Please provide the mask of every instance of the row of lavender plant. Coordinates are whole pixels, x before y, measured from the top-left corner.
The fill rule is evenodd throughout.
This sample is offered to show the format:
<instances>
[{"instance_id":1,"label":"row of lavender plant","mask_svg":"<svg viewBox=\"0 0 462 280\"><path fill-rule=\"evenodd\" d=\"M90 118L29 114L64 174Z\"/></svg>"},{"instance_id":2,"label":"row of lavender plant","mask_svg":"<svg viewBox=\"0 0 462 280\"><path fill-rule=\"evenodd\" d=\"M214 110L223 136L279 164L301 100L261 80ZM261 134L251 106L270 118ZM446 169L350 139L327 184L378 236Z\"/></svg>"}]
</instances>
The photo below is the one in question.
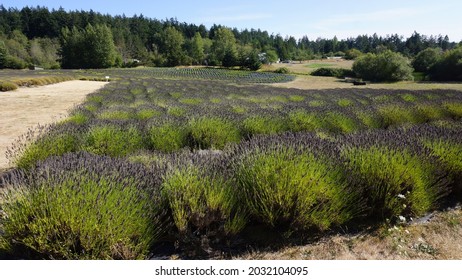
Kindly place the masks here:
<instances>
[{"instance_id":1,"label":"row of lavender plant","mask_svg":"<svg viewBox=\"0 0 462 280\"><path fill-rule=\"evenodd\" d=\"M334 111L344 115L356 123L356 127L366 127L399 125L403 123L419 123L434 119L461 117L461 93L456 91L425 91L421 92L374 90L340 90L306 91L291 89L281 89L266 87L242 87L207 81L147 80L140 79L124 86L115 87L111 92L116 93L108 96L97 96L104 105L97 110L97 117L105 119L115 119L138 118L149 117L148 110L155 117L170 115L190 118L208 112L216 116L240 120L250 116L260 115L281 115L286 117L293 111L310 111L322 118L325 112ZM96 110L94 103L89 103L90 109Z\"/></svg>"},{"instance_id":2,"label":"row of lavender plant","mask_svg":"<svg viewBox=\"0 0 462 280\"><path fill-rule=\"evenodd\" d=\"M115 158L83 152L72 152L61 156L44 159L27 171L19 169L2 183L8 191L3 195L2 211L7 214L2 218L1 248L13 253L50 258L145 258L154 253L158 242L170 242L182 248L195 249L195 254L209 252L235 242L235 237L255 239L247 235L259 227L282 237L294 232L305 239L309 233L335 229L346 225L353 227L384 221L401 222L422 215L451 201L461 201L462 153L462 122L447 121L433 124L416 125L410 128L368 131L345 135L341 135L328 139L304 132L254 137L249 140L228 147L223 151L192 152L185 150L175 153L143 152Z\"/></svg>"},{"instance_id":3,"label":"row of lavender plant","mask_svg":"<svg viewBox=\"0 0 462 280\"><path fill-rule=\"evenodd\" d=\"M417 92L408 91L362 90L357 89L343 90L308 91L289 89L282 89L260 86L236 86L220 82L193 80L184 81L163 79L132 78L114 82L98 92L90 95L85 103L78 107L65 122L48 129L33 146L28 139L23 146L14 148L10 156L21 168L33 165L35 161L54 155L80 150L113 156L121 156L140 150L155 150L169 152L186 147L192 149L223 149L228 143L235 143L262 134L278 134L286 132L312 132L324 134L350 133L365 130L430 122L438 120L460 119L462 115L462 92L437 90Z\"/></svg>"},{"instance_id":4,"label":"row of lavender plant","mask_svg":"<svg viewBox=\"0 0 462 280\"><path fill-rule=\"evenodd\" d=\"M137 75L141 75L147 77L174 79L195 79L228 81L240 83L278 83L292 81L295 77L291 75L266 72L245 71L239 70L220 69L212 68L147 68L143 69L139 69L131 70L133 69L121 70L111 70L117 76L133 76L133 71Z\"/></svg>"}]
</instances>

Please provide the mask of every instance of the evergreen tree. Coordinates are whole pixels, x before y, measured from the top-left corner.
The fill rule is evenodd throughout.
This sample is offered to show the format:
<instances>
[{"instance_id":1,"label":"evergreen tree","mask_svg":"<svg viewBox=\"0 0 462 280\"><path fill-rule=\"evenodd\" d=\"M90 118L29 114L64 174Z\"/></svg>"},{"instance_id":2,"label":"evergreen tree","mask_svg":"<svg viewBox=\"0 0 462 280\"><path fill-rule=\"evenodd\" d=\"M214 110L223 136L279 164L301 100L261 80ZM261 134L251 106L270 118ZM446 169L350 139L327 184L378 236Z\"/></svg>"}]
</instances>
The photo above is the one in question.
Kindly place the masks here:
<instances>
[{"instance_id":1,"label":"evergreen tree","mask_svg":"<svg viewBox=\"0 0 462 280\"><path fill-rule=\"evenodd\" d=\"M182 48L184 43L184 39L183 34L174 27L171 26L166 28L162 34L163 52L166 58L166 66L176 66L181 65L184 60L185 56L184 52Z\"/></svg>"},{"instance_id":2,"label":"evergreen tree","mask_svg":"<svg viewBox=\"0 0 462 280\"><path fill-rule=\"evenodd\" d=\"M65 28L62 30L61 43L61 62L63 68L108 68L115 65L117 55L112 36L111 30L106 25L97 25L94 27L89 24L83 31L79 31L75 26L72 30Z\"/></svg>"},{"instance_id":3,"label":"evergreen tree","mask_svg":"<svg viewBox=\"0 0 462 280\"><path fill-rule=\"evenodd\" d=\"M61 44L60 54L61 58L61 68L73 69L84 68L84 60L85 55L83 53L86 48L84 44L84 39L83 32L79 31L75 25L71 30L65 26L62 30L62 33L60 38Z\"/></svg>"},{"instance_id":4,"label":"evergreen tree","mask_svg":"<svg viewBox=\"0 0 462 280\"><path fill-rule=\"evenodd\" d=\"M84 34L84 40L85 49L84 56L84 68L108 68L114 66L116 61L116 56L117 56L111 30L105 25L97 25L94 27L89 24L86 28Z\"/></svg>"},{"instance_id":5,"label":"evergreen tree","mask_svg":"<svg viewBox=\"0 0 462 280\"><path fill-rule=\"evenodd\" d=\"M217 62L223 64L224 61L228 66L231 59L237 58L237 45L236 40L234 34L230 28L219 27L215 32L212 45L212 49L213 59ZM224 60L226 55L226 60Z\"/></svg>"},{"instance_id":6,"label":"evergreen tree","mask_svg":"<svg viewBox=\"0 0 462 280\"><path fill-rule=\"evenodd\" d=\"M2 41L0 41L0 69L6 68L7 64L8 52L4 42Z\"/></svg>"},{"instance_id":7,"label":"evergreen tree","mask_svg":"<svg viewBox=\"0 0 462 280\"><path fill-rule=\"evenodd\" d=\"M289 53L288 52L287 47L283 39L280 35L277 35L275 38L274 46L277 52L279 57L282 61L290 59Z\"/></svg>"},{"instance_id":8,"label":"evergreen tree","mask_svg":"<svg viewBox=\"0 0 462 280\"><path fill-rule=\"evenodd\" d=\"M225 54L222 60L222 66L227 67L233 67L238 65L238 60L236 54L236 53L231 50L226 50Z\"/></svg>"},{"instance_id":9,"label":"evergreen tree","mask_svg":"<svg viewBox=\"0 0 462 280\"><path fill-rule=\"evenodd\" d=\"M51 10L45 7L25 7L20 10L13 8L6 8L0 4L0 40L3 40L13 66L18 69L27 63L50 65L56 54L50 55L55 49L52 44L50 49L41 43L37 44L34 39L49 39L53 41L60 38L60 42L77 40L74 44L61 46L63 67L68 68L109 67L113 65L114 57L120 57L119 52L128 65L135 58L145 65L156 65L201 64L206 57L208 63L218 65L229 64L235 59L234 63L243 64L240 48L249 46L258 52L262 51L275 50L280 60L302 60L316 56L320 57L331 53L342 52L351 58L357 54L347 51L355 48L362 53L378 51L377 46L382 46L389 50L414 57L422 49L439 47L444 51L454 49L457 44L449 41L449 36L427 36L414 32L410 38L406 39L397 34L382 37L375 34L371 36L365 35L345 39L331 38L319 38L311 41L305 36L298 41L293 37L284 38L279 35L269 35L267 31L247 29L241 31L214 24L209 30L203 25L188 24L174 19L160 20L147 18L142 15L136 15L132 17L104 15L93 11L72 11L68 12L63 9ZM183 38L183 42L175 45L173 49L169 48L166 33L168 28L174 28ZM93 36L96 40L92 49L100 50L99 54L86 49L87 45L83 41L77 42L79 37ZM106 26L114 36L114 43L109 41L110 33L100 26ZM68 29L69 38L64 38L61 29ZM76 52L75 57L69 52L73 47ZM112 51L112 44L115 44L117 51ZM93 28L87 30L89 23ZM74 26L80 33L74 32Z\"/></svg>"},{"instance_id":10,"label":"evergreen tree","mask_svg":"<svg viewBox=\"0 0 462 280\"><path fill-rule=\"evenodd\" d=\"M255 71L260 69L262 65L258 52L256 50L252 50L248 55L248 56L245 60L243 66L251 70Z\"/></svg>"},{"instance_id":11,"label":"evergreen tree","mask_svg":"<svg viewBox=\"0 0 462 280\"><path fill-rule=\"evenodd\" d=\"M410 38L407 39L405 44L407 49L408 49L411 54L415 55L417 54L424 49L424 47L423 36L418 33L415 30L413 34Z\"/></svg>"},{"instance_id":12,"label":"evergreen tree","mask_svg":"<svg viewBox=\"0 0 462 280\"><path fill-rule=\"evenodd\" d=\"M199 32L198 33L197 31L192 39L191 50L191 54L190 54L194 64L199 65L201 64L205 57L204 50L204 42Z\"/></svg>"}]
</instances>

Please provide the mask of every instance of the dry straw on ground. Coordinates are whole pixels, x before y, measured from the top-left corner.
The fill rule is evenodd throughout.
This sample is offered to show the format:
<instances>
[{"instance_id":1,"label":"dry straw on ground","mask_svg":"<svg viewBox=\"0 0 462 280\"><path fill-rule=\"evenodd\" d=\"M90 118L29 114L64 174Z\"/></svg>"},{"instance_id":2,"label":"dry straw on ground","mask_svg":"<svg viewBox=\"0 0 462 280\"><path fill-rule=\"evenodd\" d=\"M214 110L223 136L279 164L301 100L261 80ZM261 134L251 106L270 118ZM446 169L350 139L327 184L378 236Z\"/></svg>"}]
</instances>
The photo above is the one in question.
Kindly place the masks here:
<instances>
[{"instance_id":1,"label":"dry straw on ground","mask_svg":"<svg viewBox=\"0 0 462 280\"><path fill-rule=\"evenodd\" d=\"M285 259L298 260L302 259L315 260L359 260L363 259L376 260L441 260L462 259L462 211L460 207L445 212L435 213L428 222L387 228L382 228L371 233L363 233L352 235L340 235L328 236L313 244L298 246L291 246L275 251L260 251L252 252L236 257L236 259L262 259L266 260Z\"/></svg>"},{"instance_id":2,"label":"dry straw on ground","mask_svg":"<svg viewBox=\"0 0 462 280\"><path fill-rule=\"evenodd\" d=\"M70 81L41 87L27 88L23 88L13 91L0 93L0 102L2 109L0 113L0 170L9 167L8 162L5 156L6 149L20 136L28 131L28 129L33 128L39 124L47 124L62 118L67 115L68 110L73 106L83 102L86 95L104 86L106 82Z\"/></svg>"}]
</instances>

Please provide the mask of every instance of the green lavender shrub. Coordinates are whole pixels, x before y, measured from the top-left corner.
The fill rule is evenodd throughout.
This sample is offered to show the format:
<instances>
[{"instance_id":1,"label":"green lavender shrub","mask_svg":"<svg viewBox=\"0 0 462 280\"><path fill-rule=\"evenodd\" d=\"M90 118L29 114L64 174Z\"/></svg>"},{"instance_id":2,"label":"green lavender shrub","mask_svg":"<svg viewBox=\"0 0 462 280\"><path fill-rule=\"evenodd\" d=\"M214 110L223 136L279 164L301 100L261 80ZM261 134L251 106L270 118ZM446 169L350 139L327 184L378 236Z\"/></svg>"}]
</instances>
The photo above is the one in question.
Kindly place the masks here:
<instances>
[{"instance_id":1,"label":"green lavender shrub","mask_svg":"<svg viewBox=\"0 0 462 280\"><path fill-rule=\"evenodd\" d=\"M82 111L78 112L76 112L68 117L68 118L63 121L65 122L69 122L73 123L77 125L82 125L88 122L90 117L89 115Z\"/></svg>"},{"instance_id":2,"label":"green lavender shrub","mask_svg":"<svg viewBox=\"0 0 462 280\"><path fill-rule=\"evenodd\" d=\"M106 158L100 158L86 154L73 155L57 158L43 163L27 175L16 173L2 191L0 202L5 215L0 218L0 226L3 232L0 236L0 250L14 258L41 259L136 259L144 259L148 257L153 244L158 241L167 229L160 205L160 193L152 180L156 175L136 165L131 165Z\"/></svg>"},{"instance_id":3,"label":"green lavender shrub","mask_svg":"<svg viewBox=\"0 0 462 280\"><path fill-rule=\"evenodd\" d=\"M103 125L95 125L90 128L84 137L83 150L100 155L108 155L114 157L127 155L146 146L144 138L139 129L134 126L122 127L110 124L105 124Z\"/></svg>"},{"instance_id":4,"label":"green lavender shrub","mask_svg":"<svg viewBox=\"0 0 462 280\"><path fill-rule=\"evenodd\" d=\"M462 143L456 143L442 139L436 139L432 140L423 140L424 145L432 151L432 153L442 160L449 168L451 172L456 173L462 175Z\"/></svg>"},{"instance_id":5,"label":"green lavender shrub","mask_svg":"<svg viewBox=\"0 0 462 280\"><path fill-rule=\"evenodd\" d=\"M234 168L242 199L254 220L276 228L305 229L315 229L324 230L336 225L342 225L354 217L354 207L360 203L354 199L355 195L353 191L347 190L347 183L341 168L320 155L313 154L306 146L314 146L319 140L311 142L302 142L307 136L300 135L294 136L288 136L284 135L279 138L256 138L241 147L234 162Z\"/></svg>"},{"instance_id":6,"label":"green lavender shrub","mask_svg":"<svg viewBox=\"0 0 462 280\"><path fill-rule=\"evenodd\" d=\"M223 158L215 156L206 156L197 154L191 154L181 155L174 160L169 162L170 166L163 179L162 190L163 196L168 204L175 229L173 235L181 247L187 251L191 250L201 255L210 252L210 248L216 245L220 246L232 240L245 226L247 222L246 209L240 200L231 176L223 168Z\"/></svg>"},{"instance_id":7,"label":"green lavender shrub","mask_svg":"<svg viewBox=\"0 0 462 280\"><path fill-rule=\"evenodd\" d=\"M134 117L133 113L127 110L105 110L101 112L100 112L97 117L100 119L105 120L128 120Z\"/></svg>"},{"instance_id":8,"label":"green lavender shrub","mask_svg":"<svg viewBox=\"0 0 462 280\"><path fill-rule=\"evenodd\" d=\"M445 106L450 113L454 118L462 118L462 102L445 102L444 106Z\"/></svg>"},{"instance_id":9,"label":"green lavender shrub","mask_svg":"<svg viewBox=\"0 0 462 280\"><path fill-rule=\"evenodd\" d=\"M203 233L213 231L221 231L221 234L236 234L245 226L245 216L238 216L238 205L237 194L233 188L232 184L219 174L208 174L201 170L195 166L187 166L169 171L164 179L163 188L164 195L168 201L173 217L174 223L180 234L191 233L196 230Z\"/></svg>"},{"instance_id":10,"label":"green lavender shrub","mask_svg":"<svg viewBox=\"0 0 462 280\"><path fill-rule=\"evenodd\" d=\"M439 120L446 119L450 117L450 114L448 110L442 106L438 104L427 104L423 103L416 106L417 109L419 114L423 115L424 118L428 121Z\"/></svg>"},{"instance_id":11,"label":"green lavender shrub","mask_svg":"<svg viewBox=\"0 0 462 280\"><path fill-rule=\"evenodd\" d=\"M43 160L51 156L59 156L77 150L79 145L79 137L80 131L79 129L71 130L69 125L64 124L59 129L55 129L51 126L38 126L35 130L31 130L20 138L9 150L7 156L15 166L21 169L28 169L34 166L38 161Z\"/></svg>"},{"instance_id":12,"label":"green lavender shrub","mask_svg":"<svg viewBox=\"0 0 462 280\"><path fill-rule=\"evenodd\" d=\"M317 114L313 112L309 112L304 110L298 110L289 113L288 119L289 127L291 131L295 132L308 131L306 132L322 130L324 127L325 129L325 124L322 118Z\"/></svg>"},{"instance_id":13,"label":"green lavender shrub","mask_svg":"<svg viewBox=\"0 0 462 280\"><path fill-rule=\"evenodd\" d=\"M411 153L405 149L394 149L383 146L373 146L367 148L363 147L345 148L342 152L343 156L348 159L348 165L360 176L360 180L365 184L365 192L364 197L367 197L370 210L370 216L381 220L395 218L399 216L417 216L425 214L426 212L436 208L438 200L445 190L444 186L439 185L436 169L436 167L429 162Z\"/></svg>"},{"instance_id":14,"label":"green lavender shrub","mask_svg":"<svg viewBox=\"0 0 462 280\"><path fill-rule=\"evenodd\" d=\"M217 117L204 117L194 118L189 121L189 126L191 130L191 134L192 140L191 146L196 148L203 149L223 149L227 143L238 143L241 139L241 135L239 130L234 123L228 120Z\"/></svg>"},{"instance_id":15,"label":"green lavender shrub","mask_svg":"<svg viewBox=\"0 0 462 280\"><path fill-rule=\"evenodd\" d=\"M148 108L143 108L136 111L136 119L141 120L147 120L161 115L161 112L157 110Z\"/></svg>"},{"instance_id":16,"label":"green lavender shrub","mask_svg":"<svg viewBox=\"0 0 462 280\"><path fill-rule=\"evenodd\" d=\"M425 116L418 111L413 108L397 105L385 105L378 108L378 110L382 118L383 118L385 127L401 125L406 124L416 124L425 122Z\"/></svg>"},{"instance_id":17,"label":"green lavender shrub","mask_svg":"<svg viewBox=\"0 0 462 280\"><path fill-rule=\"evenodd\" d=\"M441 162L443 167L450 175L453 181L451 198L455 201L460 201L462 197L462 146L460 129L456 127L451 127L447 129L435 128L430 128L424 129L431 135L425 135L418 138L422 144L431 151L431 154L438 158Z\"/></svg>"},{"instance_id":18,"label":"green lavender shrub","mask_svg":"<svg viewBox=\"0 0 462 280\"><path fill-rule=\"evenodd\" d=\"M359 111L359 109L356 113L357 118L368 128L371 129L384 128L384 121L382 117L376 112L371 110L363 110Z\"/></svg>"},{"instance_id":19,"label":"green lavender shrub","mask_svg":"<svg viewBox=\"0 0 462 280\"><path fill-rule=\"evenodd\" d=\"M150 143L154 149L164 152L172 152L180 149L184 147L188 146L188 142L190 131L189 127L184 123L169 121L171 122L165 122L157 123L151 126L148 133Z\"/></svg>"},{"instance_id":20,"label":"green lavender shrub","mask_svg":"<svg viewBox=\"0 0 462 280\"><path fill-rule=\"evenodd\" d=\"M253 116L246 118L243 122L243 134L249 136L260 134L264 134L268 135L281 133L288 130L287 122L284 118L275 116Z\"/></svg>"},{"instance_id":21,"label":"green lavender shrub","mask_svg":"<svg viewBox=\"0 0 462 280\"><path fill-rule=\"evenodd\" d=\"M360 125L353 119L339 112L329 112L325 114L324 118L324 122L326 125L326 129L330 130L334 132L346 133L350 133L356 131L360 129Z\"/></svg>"}]
</instances>

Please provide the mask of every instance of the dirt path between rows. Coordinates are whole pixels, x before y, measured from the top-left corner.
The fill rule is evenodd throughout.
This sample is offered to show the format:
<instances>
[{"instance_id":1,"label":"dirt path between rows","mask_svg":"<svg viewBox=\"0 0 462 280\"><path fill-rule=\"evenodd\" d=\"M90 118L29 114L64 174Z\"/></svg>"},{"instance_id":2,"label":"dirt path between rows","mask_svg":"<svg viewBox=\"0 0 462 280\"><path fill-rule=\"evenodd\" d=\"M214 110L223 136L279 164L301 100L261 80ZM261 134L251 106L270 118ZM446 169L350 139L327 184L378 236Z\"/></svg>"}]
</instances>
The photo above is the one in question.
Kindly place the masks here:
<instances>
[{"instance_id":1,"label":"dirt path between rows","mask_svg":"<svg viewBox=\"0 0 462 280\"><path fill-rule=\"evenodd\" d=\"M106 82L74 81L69 81L56 84L32 88L21 88L15 91L5 92L0 92L0 170L10 167L6 158L6 149L20 136L27 132L29 128L33 128L40 124L42 125L53 122L66 117L68 111L76 105L83 102L86 95L99 89L106 85Z\"/></svg>"}]
</instances>

